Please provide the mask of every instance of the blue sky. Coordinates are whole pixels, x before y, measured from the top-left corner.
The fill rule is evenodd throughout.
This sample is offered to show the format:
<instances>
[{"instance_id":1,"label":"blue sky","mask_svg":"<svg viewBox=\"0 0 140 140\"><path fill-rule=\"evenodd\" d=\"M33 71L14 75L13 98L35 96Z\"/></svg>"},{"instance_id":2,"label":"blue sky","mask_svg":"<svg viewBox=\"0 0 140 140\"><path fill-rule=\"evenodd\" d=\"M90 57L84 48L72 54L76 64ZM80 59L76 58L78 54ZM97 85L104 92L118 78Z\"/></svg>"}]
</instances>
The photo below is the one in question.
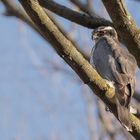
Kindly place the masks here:
<instances>
[{"instance_id":1,"label":"blue sky","mask_svg":"<svg viewBox=\"0 0 140 140\"><path fill-rule=\"evenodd\" d=\"M1 15L0 18L0 64L0 133L0 139L7 140L15 140L13 139L22 140L50 140L57 139L54 137L60 137L61 140L89 140L89 132L87 124L86 105L85 99L83 95L83 89L88 89L84 84L78 83L79 79L69 67L64 62L53 50L48 43L47 43L42 39L31 29L18 20L14 18L8 18ZM139 4L127 0L128 7L137 23L140 27L140 16L136 13L140 13ZM78 30L79 34L84 33L85 40L83 41L86 45L87 41L90 49L91 49L92 43L89 38L90 38L91 30L78 26ZM63 73L63 71L56 71L52 68L51 64L47 64L48 60L51 61L56 62L59 66L63 66L70 74ZM67 30L69 30L72 24L61 18L58 21L62 20L64 25ZM0 11L1 13L5 10L2 5L0 5ZM64 0L59 1L66 6L67 2ZM83 44L79 38L79 45ZM93 114L93 118L96 118L96 114ZM93 111L96 110L93 106ZM84 44L82 47L84 48ZM87 90L89 93L91 92Z\"/></svg>"}]
</instances>

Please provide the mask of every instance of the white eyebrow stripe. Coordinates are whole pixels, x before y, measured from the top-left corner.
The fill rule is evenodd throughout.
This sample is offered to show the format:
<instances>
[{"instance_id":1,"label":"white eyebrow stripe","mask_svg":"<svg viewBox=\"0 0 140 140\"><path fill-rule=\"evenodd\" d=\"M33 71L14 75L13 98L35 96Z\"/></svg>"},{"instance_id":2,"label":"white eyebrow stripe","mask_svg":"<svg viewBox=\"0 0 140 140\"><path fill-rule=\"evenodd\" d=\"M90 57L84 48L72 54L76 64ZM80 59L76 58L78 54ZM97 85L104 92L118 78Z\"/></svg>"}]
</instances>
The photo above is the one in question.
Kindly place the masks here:
<instances>
[{"instance_id":1,"label":"white eyebrow stripe","mask_svg":"<svg viewBox=\"0 0 140 140\"><path fill-rule=\"evenodd\" d=\"M108 26L103 29L110 30L114 29L110 26Z\"/></svg>"}]
</instances>

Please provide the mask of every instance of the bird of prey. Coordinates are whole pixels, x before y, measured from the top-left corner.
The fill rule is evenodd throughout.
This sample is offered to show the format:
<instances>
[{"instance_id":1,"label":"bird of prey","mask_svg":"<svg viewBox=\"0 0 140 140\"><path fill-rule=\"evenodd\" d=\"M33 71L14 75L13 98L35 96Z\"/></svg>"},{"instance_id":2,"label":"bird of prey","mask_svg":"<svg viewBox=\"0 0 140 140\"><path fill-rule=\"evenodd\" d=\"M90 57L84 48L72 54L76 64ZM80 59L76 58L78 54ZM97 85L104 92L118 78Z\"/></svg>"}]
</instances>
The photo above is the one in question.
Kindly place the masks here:
<instances>
[{"instance_id":1,"label":"bird of prey","mask_svg":"<svg viewBox=\"0 0 140 140\"><path fill-rule=\"evenodd\" d=\"M90 61L91 65L95 68L102 78L109 82L110 83L114 86L116 92L116 96L115 97L117 109L118 119L127 130L128 131L132 131L132 125L130 119L130 102L134 92L135 86L135 73L137 65L135 58L124 48L122 48L118 40L118 38L117 33L113 27L107 26L103 26L99 27L93 31L92 37L95 41L95 45L92 50L91 52Z\"/></svg>"}]
</instances>

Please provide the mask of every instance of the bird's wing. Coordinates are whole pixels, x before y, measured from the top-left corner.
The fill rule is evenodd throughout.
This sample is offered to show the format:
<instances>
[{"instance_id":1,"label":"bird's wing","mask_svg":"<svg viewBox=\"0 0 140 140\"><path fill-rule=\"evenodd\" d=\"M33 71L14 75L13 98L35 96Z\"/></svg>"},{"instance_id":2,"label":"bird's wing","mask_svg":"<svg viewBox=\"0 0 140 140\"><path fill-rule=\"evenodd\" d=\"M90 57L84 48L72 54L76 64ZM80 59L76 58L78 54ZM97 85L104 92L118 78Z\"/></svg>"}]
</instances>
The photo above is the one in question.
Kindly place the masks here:
<instances>
[{"instance_id":1,"label":"bird's wing","mask_svg":"<svg viewBox=\"0 0 140 140\"><path fill-rule=\"evenodd\" d=\"M110 81L113 81L110 69L110 68L109 64L110 65L108 61L109 61L108 55L112 54L111 53L111 49L110 46L107 42L106 38L103 38L101 39L96 43L91 52L90 58L90 62L93 67L94 67L101 76L101 77Z\"/></svg>"},{"instance_id":2,"label":"bird's wing","mask_svg":"<svg viewBox=\"0 0 140 140\"><path fill-rule=\"evenodd\" d=\"M124 86L128 84L131 78L133 79L135 74L136 66L136 61L134 57L126 50L122 48L118 42L113 39L109 39L104 37L97 42L94 48L91 53L90 61L91 65L95 68L102 77L103 78L108 80L113 81L121 85L125 85Z\"/></svg>"},{"instance_id":3,"label":"bird's wing","mask_svg":"<svg viewBox=\"0 0 140 140\"><path fill-rule=\"evenodd\" d=\"M97 58L102 60L101 62L108 66L108 68L111 68L111 72L114 76L115 79L112 80L114 80L120 84L124 84L123 83L127 84L128 80L129 82L128 78L133 78L135 74L136 68L137 66L135 58L125 49L119 46L121 45L116 40L109 38L104 38L103 40L96 44L96 46L94 53L95 57L95 60L97 56ZM96 47L98 49L98 51L96 51ZM105 57L107 57L108 60L107 61ZM97 53L101 52L100 53L100 54ZM103 53L104 51L105 55ZM108 62L109 64L106 63ZM98 48L99 46L99 49Z\"/></svg>"},{"instance_id":4,"label":"bird's wing","mask_svg":"<svg viewBox=\"0 0 140 140\"><path fill-rule=\"evenodd\" d=\"M115 66L114 64L110 64L111 66L112 75L114 76L114 81L115 79L116 84L118 87L119 97L118 95L119 101L122 105L128 106L128 105L130 102L130 100L134 92L135 86L135 74L136 66L137 66L135 58L126 50L120 47L118 43L115 44L115 46L111 45L110 46L112 50L114 59L115 59Z\"/></svg>"},{"instance_id":5,"label":"bird's wing","mask_svg":"<svg viewBox=\"0 0 140 140\"><path fill-rule=\"evenodd\" d=\"M135 75L135 71L137 66L135 58L126 50L122 48L118 48L120 49L115 49L114 52L114 56L116 61L118 65L117 66L119 67L117 67L121 72L125 74L129 77L133 77Z\"/></svg>"}]
</instances>

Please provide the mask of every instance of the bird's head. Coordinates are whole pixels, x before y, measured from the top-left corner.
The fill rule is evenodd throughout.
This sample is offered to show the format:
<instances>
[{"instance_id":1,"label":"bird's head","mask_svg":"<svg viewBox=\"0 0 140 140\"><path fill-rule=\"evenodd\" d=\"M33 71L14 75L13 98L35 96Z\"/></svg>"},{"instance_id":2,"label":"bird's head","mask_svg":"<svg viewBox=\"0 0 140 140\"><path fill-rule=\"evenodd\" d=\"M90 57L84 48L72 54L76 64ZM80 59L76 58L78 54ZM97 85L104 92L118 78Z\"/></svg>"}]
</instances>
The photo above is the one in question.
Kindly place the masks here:
<instances>
[{"instance_id":1,"label":"bird's head","mask_svg":"<svg viewBox=\"0 0 140 140\"><path fill-rule=\"evenodd\" d=\"M106 36L110 37L114 39L115 39L119 38L117 37L117 33L113 27L109 26L101 26L97 28L92 32L92 40L93 38L96 42L97 41L102 37Z\"/></svg>"}]
</instances>

